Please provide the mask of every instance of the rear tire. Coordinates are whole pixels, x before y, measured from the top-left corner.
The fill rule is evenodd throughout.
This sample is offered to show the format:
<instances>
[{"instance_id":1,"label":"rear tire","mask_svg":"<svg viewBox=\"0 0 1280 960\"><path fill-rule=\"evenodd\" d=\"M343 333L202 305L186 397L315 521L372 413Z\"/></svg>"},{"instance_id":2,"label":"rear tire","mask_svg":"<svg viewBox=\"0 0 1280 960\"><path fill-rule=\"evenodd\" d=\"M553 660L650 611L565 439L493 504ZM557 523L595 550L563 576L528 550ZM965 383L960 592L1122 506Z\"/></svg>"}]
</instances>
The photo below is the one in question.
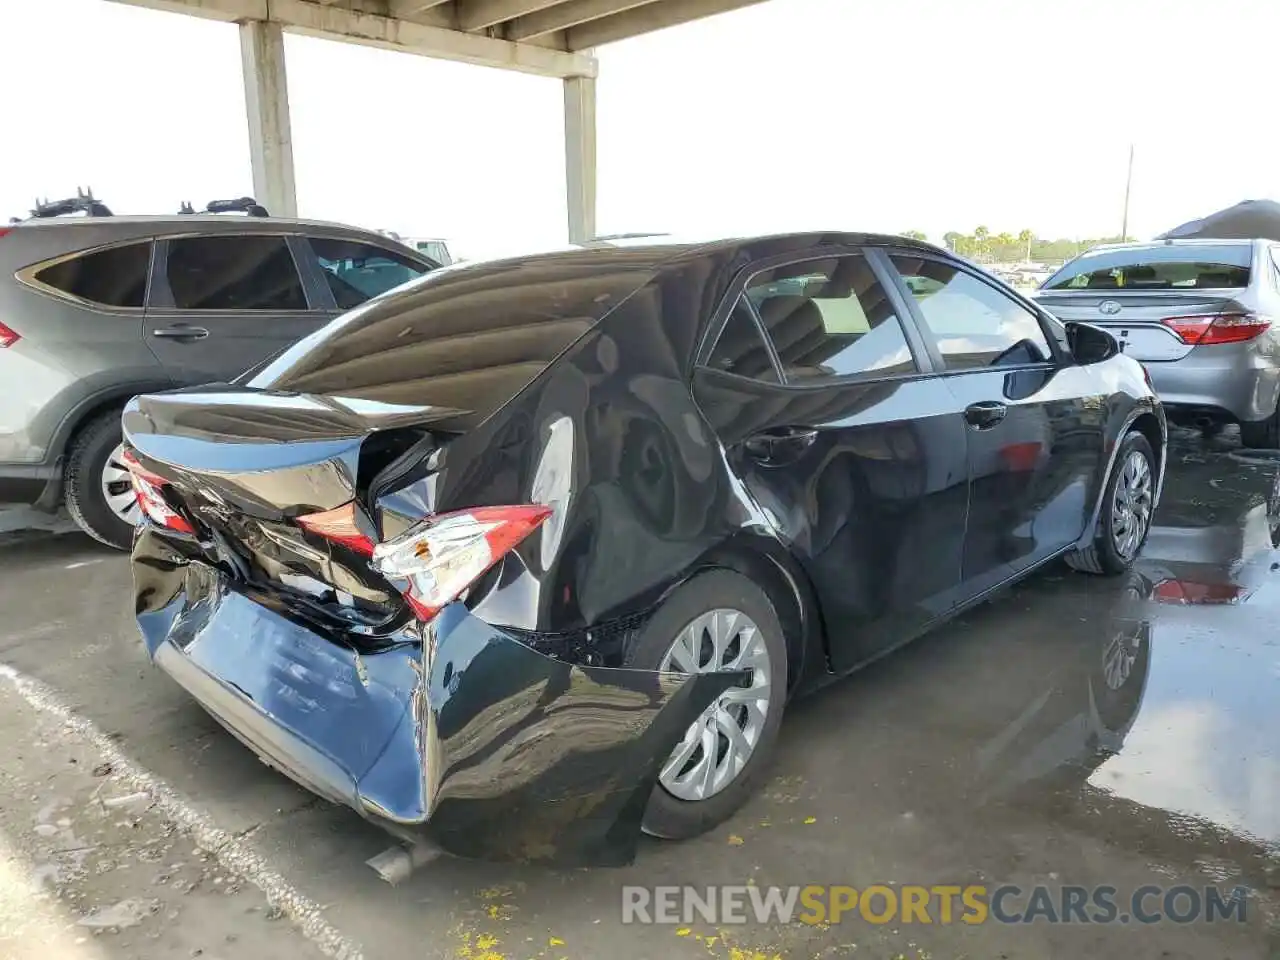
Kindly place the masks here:
<instances>
[{"instance_id":1,"label":"rear tire","mask_svg":"<svg viewBox=\"0 0 1280 960\"><path fill-rule=\"evenodd\" d=\"M1254 449L1280 449L1280 407L1269 417L1260 421L1240 422L1240 433L1242 446Z\"/></svg>"},{"instance_id":2,"label":"rear tire","mask_svg":"<svg viewBox=\"0 0 1280 960\"><path fill-rule=\"evenodd\" d=\"M766 593L745 577L729 570L714 570L697 575L675 591L651 619L627 659L627 665L644 669L680 669L679 662L688 660L689 651L673 659L677 645L693 634L688 630L718 613L725 628L724 665L734 658L760 665L753 669L753 683L768 683L767 701L762 721L756 713L766 697L752 698L733 687L691 726L689 737L707 727L707 718L720 708L719 720L732 718L742 732L739 744L756 734L744 764L731 776L733 744L717 732L714 765L730 779L701 799L682 798L671 791L691 792L676 783L681 772L672 767L680 745L664 765L664 771L648 802L642 824L645 832L666 839L686 839L705 833L726 820L744 804L767 772L785 704L787 685L787 649L780 621ZM703 669L711 668L712 656L700 648L692 651L695 660L707 659ZM697 767L698 751L681 765L681 770Z\"/></svg>"},{"instance_id":3,"label":"rear tire","mask_svg":"<svg viewBox=\"0 0 1280 960\"><path fill-rule=\"evenodd\" d=\"M1122 440L1104 490L1094 539L1091 545L1068 554L1065 559L1069 566L1077 571L1098 575L1114 576L1129 571L1149 534L1154 506L1156 459L1149 442L1143 434L1135 430L1127 434ZM1126 470L1139 470L1136 460L1139 456L1145 463L1145 514L1141 519L1141 526L1131 547L1124 537L1125 527L1117 525L1117 514L1125 512L1117 504L1117 488L1127 481ZM1128 518L1128 522L1137 522L1137 515ZM1118 540L1126 546L1123 551Z\"/></svg>"},{"instance_id":4,"label":"rear tire","mask_svg":"<svg viewBox=\"0 0 1280 960\"><path fill-rule=\"evenodd\" d=\"M113 409L97 416L88 422L75 437L68 452L65 470L65 502L70 516L85 533L99 541L120 550L131 549L136 526L124 519L109 504L104 484L104 473L122 441L121 410Z\"/></svg>"}]
</instances>

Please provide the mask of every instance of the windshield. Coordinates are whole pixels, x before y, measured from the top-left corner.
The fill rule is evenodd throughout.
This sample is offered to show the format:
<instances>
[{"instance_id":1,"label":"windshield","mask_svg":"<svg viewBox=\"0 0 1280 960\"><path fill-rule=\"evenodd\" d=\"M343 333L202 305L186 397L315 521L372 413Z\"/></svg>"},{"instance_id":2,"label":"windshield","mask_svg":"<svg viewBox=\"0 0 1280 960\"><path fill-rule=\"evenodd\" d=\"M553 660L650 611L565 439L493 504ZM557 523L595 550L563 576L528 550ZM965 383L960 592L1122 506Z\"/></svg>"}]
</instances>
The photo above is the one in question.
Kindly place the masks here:
<instances>
[{"instance_id":1,"label":"windshield","mask_svg":"<svg viewBox=\"0 0 1280 960\"><path fill-rule=\"evenodd\" d=\"M1042 286L1043 290L1123 290L1142 291L1157 290L1242 288L1249 286L1252 248L1249 244L1200 245L1118 248L1087 253L1068 263Z\"/></svg>"}]
</instances>

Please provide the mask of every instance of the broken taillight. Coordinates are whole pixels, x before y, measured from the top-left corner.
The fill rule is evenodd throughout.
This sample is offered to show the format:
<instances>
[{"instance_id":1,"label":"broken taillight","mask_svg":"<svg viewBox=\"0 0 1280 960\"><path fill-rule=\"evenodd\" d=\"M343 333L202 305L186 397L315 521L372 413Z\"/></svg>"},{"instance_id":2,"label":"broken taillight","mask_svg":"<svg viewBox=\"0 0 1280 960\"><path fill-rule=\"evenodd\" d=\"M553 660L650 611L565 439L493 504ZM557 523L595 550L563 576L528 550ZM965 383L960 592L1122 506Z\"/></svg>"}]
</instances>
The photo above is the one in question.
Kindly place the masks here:
<instances>
[{"instance_id":1,"label":"broken taillight","mask_svg":"<svg viewBox=\"0 0 1280 960\"><path fill-rule=\"evenodd\" d=\"M404 596L420 620L429 620L536 529L552 512L548 507L537 505L518 505L475 508L431 517L393 540L378 544L373 550L373 567L386 576L407 579L410 585Z\"/></svg>"},{"instance_id":2,"label":"broken taillight","mask_svg":"<svg viewBox=\"0 0 1280 960\"><path fill-rule=\"evenodd\" d=\"M429 620L532 532L553 512L548 507L537 505L479 507L429 517L391 541L376 543L362 526L363 514L353 501L331 510L297 517L296 522L305 529L371 558L373 568L386 577L408 581L404 596L416 616L423 621Z\"/></svg>"},{"instance_id":3,"label":"broken taillight","mask_svg":"<svg viewBox=\"0 0 1280 960\"><path fill-rule=\"evenodd\" d=\"M297 517L297 523L304 528L331 541L345 545L360 554L370 558L373 554L375 545L372 537L363 529L356 515L356 506L353 501L334 509Z\"/></svg>"},{"instance_id":4,"label":"broken taillight","mask_svg":"<svg viewBox=\"0 0 1280 960\"><path fill-rule=\"evenodd\" d=\"M163 488L169 484L167 480L142 466L131 451L125 451L122 458L129 472L136 499L143 513L152 521L170 530L187 534L195 534L192 526L167 503L163 494Z\"/></svg>"}]
</instances>

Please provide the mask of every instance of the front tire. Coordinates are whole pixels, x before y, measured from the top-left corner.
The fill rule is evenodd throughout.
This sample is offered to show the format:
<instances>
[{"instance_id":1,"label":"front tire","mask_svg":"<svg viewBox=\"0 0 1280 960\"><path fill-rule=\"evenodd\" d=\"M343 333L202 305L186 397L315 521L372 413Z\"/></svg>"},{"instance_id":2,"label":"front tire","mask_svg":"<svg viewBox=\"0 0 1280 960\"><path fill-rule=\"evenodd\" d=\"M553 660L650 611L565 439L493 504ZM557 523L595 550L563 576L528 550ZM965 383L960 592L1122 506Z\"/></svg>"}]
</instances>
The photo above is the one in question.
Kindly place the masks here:
<instances>
[{"instance_id":1,"label":"front tire","mask_svg":"<svg viewBox=\"0 0 1280 960\"><path fill-rule=\"evenodd\" d=\"M1093 544L1068 554L1065 560L1073 569L1091 574L1114 576L1126 572L1131 568L1148 536L1153 515L1156 483L1156 459L1149 442L1141 432L1135 430L1128 433L1122 440L1105 488Z\"/></svg>"},{"instance_id":2,"label":"front tire","mask_svg":"<svg viewBox=\"0 0 1280 960\"><path fill-rule=\"evenodd\" d=\"M666 839L686 839L703 834L726 820L746 802L767 770L782 716L787 690L787 650L779 618L766 593L745 577L728 569L702 572L677 589L656 612L628 657L628 666L689 673L728 669L750 669L748 686L730 688L701 714L665 762L641 823L646 833Z\"/></svg>"},{"instance_id":3,"label":"front tire","mask_svg":"<svg viewBox=\"0 0 1280 960\"><path fill-rule=\"evenodd\" d=\"M71 517L83 531L98 541L121 550L130 550L139 515L124 465L120 460L122 449L122 434L119 410L111 410L96 417L84 426L74 439L68 452L65 473L65 502Z\"/></svg>"}]
</instances>

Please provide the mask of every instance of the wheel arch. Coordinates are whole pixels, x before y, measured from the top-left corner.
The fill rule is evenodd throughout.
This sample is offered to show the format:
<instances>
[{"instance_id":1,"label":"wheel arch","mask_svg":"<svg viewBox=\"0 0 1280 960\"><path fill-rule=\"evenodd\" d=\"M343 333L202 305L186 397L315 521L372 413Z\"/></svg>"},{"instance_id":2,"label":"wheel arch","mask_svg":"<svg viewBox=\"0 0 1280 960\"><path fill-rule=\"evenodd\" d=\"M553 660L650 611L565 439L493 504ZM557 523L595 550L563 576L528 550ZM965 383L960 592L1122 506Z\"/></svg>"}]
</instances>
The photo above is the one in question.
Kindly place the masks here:
<instances>
[{"instance_id":1,"label":"wheel arch","mask_svg":"<svg viewBox=\"0 0 1280 960\"><path fill-rule=\"evenodd\" d=\"M143 382L120 385L96 392L80 401L64 416L55 433L52 449L57 451L57 455L60 460L74 440L89 423L113 407L123 408L131 398L141 393L172 389L172 382Z\"/></svg>"},{"instance_id":2,"label":"wheel arch","mask_svg":"<svg viewBox=\"0 0 1280 960\"><path fill-rule=\"evenodd\" d=\"M1109 432L1107 455L1099 476L1094 505L1084 530L1075 546L1077 550L1088 548L1094 540L1103 504L1106 488L1124 437L1135 429L1148 441L1156 457L1157 494L1155 499L1157 506L1163 489L1163 482L1167 457L1167 428L1163 413L1158 405L1144 403L1129 411L1113 434Z\"/></svg>"},{"instance_id":3,"label":"wheel arch","mask_svg":"<svg viewBox=\"0 0 1280 960\"><path fill-rule=\"evenodd\" d=\"M1129 426L1127 430L1137 430L1147 439L1157 459L1156 468L1157 476L1162 476L1165 464L1167 442L1165 433L1158 418L1150 410L1139 414Z\"/></svg>"},{"instance_id":4,"label":"wheel arch","mask_svg":"<svg viewBox=\"0 0 1280 960\"><path fill-rule=\"evenodd\" d=\"M743 533L717 546L703 556L699 569L715 568L732 570L748 578L765 592L779 617L788 654L788 694L793 693L811 673L827 671L825 632L815 592L805 572L787 550L773 538L761 533Z\"/></svg>"}]
</instances>

